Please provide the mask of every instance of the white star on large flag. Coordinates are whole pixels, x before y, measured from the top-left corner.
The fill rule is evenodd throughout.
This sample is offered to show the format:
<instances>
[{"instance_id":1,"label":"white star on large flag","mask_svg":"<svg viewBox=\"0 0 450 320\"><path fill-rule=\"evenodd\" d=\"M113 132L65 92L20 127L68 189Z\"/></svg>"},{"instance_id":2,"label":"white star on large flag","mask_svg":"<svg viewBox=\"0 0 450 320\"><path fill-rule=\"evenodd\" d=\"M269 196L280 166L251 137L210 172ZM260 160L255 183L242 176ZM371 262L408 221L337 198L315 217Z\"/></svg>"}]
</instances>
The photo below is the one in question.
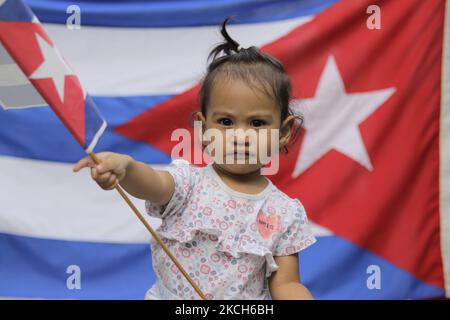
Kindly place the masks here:
<instances>
[{"instance_id":1,"label":"white star on large flag","mask_svg":"<svg viewBox=\"0 0 450 320\"><path fill-rule=\"evenodd\" d=\"M298 110L305 118L304 126L306 130L299 156L292 176L297 177L333 148L342 153L360 164L371 172L373 168L359 129L359 124L367 118L395 92L395 88L390 88L368 92L354 93L346 93L344 84L333 56L330 56L318 84L314 98L296 101L291 105L296 114Z\"/></svg>"},{"instance_id":2,"label":"white star on large flag","mask_svg":"<svg viewBox=\"0 0 450 320\"><path fill-rule=\"evenodd\" d=\"M43 57L43 61L40 65L29 77L31 79L37 79L52 78L53 81L61 101L64 102L64 95L65 77L68 75L74 75L73 71L72 71L64 61L61 55L58 50L54 47L50 46L40 35L36 34L36 38L42 53Z\"/></svg>"}]
</instances>

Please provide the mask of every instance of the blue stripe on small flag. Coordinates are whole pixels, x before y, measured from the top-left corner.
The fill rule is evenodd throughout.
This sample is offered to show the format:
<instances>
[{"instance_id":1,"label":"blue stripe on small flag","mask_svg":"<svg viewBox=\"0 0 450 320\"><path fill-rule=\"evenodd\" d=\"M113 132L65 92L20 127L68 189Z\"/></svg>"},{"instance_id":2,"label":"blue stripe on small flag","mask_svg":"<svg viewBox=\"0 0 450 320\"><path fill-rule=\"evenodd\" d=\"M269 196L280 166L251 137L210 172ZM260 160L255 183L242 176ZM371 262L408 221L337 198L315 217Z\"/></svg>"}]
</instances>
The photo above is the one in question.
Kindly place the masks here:
<instances>
[{"instance_id":1,"label":"blue stripe on small flag","mask_svg":"<svg viewBox=\"0 0 450 320\"><path fill-rule=\"evenodd\" d=\"M96 105L91 96L86 95L85 100L85 144L84 148L89 152L93 151L94 148L97 143L100 136L104 131L106 127L106 121L102 117Z\"/></svg>"}]
</instances>

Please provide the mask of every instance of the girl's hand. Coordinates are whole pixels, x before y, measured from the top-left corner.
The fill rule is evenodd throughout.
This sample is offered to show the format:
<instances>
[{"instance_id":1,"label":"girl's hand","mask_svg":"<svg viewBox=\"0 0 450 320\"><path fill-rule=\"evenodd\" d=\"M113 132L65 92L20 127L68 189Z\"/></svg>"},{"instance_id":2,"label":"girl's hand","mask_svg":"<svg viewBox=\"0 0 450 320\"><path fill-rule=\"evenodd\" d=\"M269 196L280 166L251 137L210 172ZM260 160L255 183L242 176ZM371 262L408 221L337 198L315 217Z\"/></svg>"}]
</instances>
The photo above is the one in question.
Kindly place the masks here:
<instances>
[{"instance_id":1,"label":"girl's hand","mask_svg":"<svg viewBox=\"0 0 450 320\"><path fill-rule=\"evenodd\" d=\"M134 159L127 155L109 152L102 152L97 154L96 155L100 161L100 165L96 165L90 156L88 156L82 159L73 167L73 171L77 172L86 167L91 167L91 177L96 181L99 186L105 190L111 190L115 188L121 180L125 178L128 167Z\"/></svg>"}]
</instances>

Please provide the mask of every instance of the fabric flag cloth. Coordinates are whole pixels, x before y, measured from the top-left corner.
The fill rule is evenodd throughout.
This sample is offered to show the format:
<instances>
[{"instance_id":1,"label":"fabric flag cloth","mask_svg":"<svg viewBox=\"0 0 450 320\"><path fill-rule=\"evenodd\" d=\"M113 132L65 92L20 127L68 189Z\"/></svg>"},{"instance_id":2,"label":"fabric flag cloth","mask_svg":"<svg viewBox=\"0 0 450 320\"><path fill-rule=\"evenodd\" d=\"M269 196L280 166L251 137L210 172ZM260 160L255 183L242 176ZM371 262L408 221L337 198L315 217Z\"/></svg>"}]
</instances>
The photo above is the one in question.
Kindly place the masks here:
<instances>
[{"instance_id":1,"label":"fabric flag cloth","mask_svg":"<svg viewBox=\"0 0 450 320\"><path fill-rule=\"evenodd\" d=\"M25 3L19 0L3 1L0 7L0 59L3 63L0 75L0 83L6 84L0 93L0 104L4 109L25 108L47 105L51 107L81 146L89 153L93 150L106 125L91 97L85 92L78 79L49 37L36 17Z\"/></svg>"},{"instance_id":2,"label":"fabric flag cloth","mask_svg":"<svg viewBox=\"0 0 450 320\"><path fill-rule=\"evenodd\" d=\"M291 197L300 199L304 205L318 242L300 254L300 278L317 299L414 299L450 296L450 56L450 6L448 1L397 0L385 1L376 0L264 1L243 0L163 2L118 1L26 0L91 93L94 101L109 124L95 149L125 153L161 169L169 163L171 150L178 143L170 139L173 129L184 128L191 130L191 112L198 109L196 95L206 67L206 58L213 45L220 41L219 25L227 16L236 16L228 31L245 48L254 45L282 60L292 81L295 100L291 106L305 116L305 128L297 142L280 160L280 171L269 179ZM21 31L0 57L0 99L11 111L0 110L0 190L2 205L0 209L0 296L84 299L142 299L157 277L152 269L148 233L132 215L122 214L127 208L115 195L98 189L88 178L88 171L73 177L69 168L84 154L49 108L13 108L22 105L40 105L45 97L26 82L39 82L61 101L68 101L75 80L63 67L56 77L38 78L47 75L39 67L52 44L29 13L13 19L4 17L19 2L0 0L1 24L15 24ZM24 38L29 52L37 52L24 69L22 78L1 77L24 52L11 52ZM68 7L79 4L82 29L67 29ZM85 112L73 123L88 123L92 116L85 101ZM380 29L370 27L374 8L379 11ZM84 147L89 145L89 136L84 128ZM145 203L134 199L135 204L143 212ZM150 218L153 228L161 222ZM48 193L55 201L48 203Z\"/></svg>"}]
</instances>

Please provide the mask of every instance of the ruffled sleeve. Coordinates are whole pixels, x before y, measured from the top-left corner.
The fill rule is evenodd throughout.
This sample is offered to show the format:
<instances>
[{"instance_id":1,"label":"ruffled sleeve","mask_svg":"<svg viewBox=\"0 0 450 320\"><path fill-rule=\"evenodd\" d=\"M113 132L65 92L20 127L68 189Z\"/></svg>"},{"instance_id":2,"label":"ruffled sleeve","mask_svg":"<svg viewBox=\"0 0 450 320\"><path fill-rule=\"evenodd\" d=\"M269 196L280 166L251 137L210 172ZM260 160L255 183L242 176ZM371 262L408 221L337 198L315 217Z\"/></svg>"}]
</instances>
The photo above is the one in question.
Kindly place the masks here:
<instances>
[{"instance_id":1,"label":"ruffled sleeve","mask_svg":"<svg viewBox=\"0 0 450 320\"><path fill-rule=\"evenodd\" d=\"M194 186L193 167L187 160L181 159L174 159L171 163L165 170L171 174L174 180L175 190L169 202L164 206L158 205L148 200L145 201L145 205L146 211L150 216L164 219L169 216L177 213L183 210L187 203Z\"/></svg>"},{"instance_id":2,"label":"ruffled sleeve","mask_svg":"<svg viewBox=\"0 0 450 320\"><path fill-rule=\"evenodd\" d=\"M303 206L299 200L295 198L295 205L293 214L290 223L285 231L281 236L278 241L274 250L274 256L282 256L291 255L300 251L308 247L317 241L313 233L310 225L307 218L306 212Z\"/></svg>"}]
</instances>

